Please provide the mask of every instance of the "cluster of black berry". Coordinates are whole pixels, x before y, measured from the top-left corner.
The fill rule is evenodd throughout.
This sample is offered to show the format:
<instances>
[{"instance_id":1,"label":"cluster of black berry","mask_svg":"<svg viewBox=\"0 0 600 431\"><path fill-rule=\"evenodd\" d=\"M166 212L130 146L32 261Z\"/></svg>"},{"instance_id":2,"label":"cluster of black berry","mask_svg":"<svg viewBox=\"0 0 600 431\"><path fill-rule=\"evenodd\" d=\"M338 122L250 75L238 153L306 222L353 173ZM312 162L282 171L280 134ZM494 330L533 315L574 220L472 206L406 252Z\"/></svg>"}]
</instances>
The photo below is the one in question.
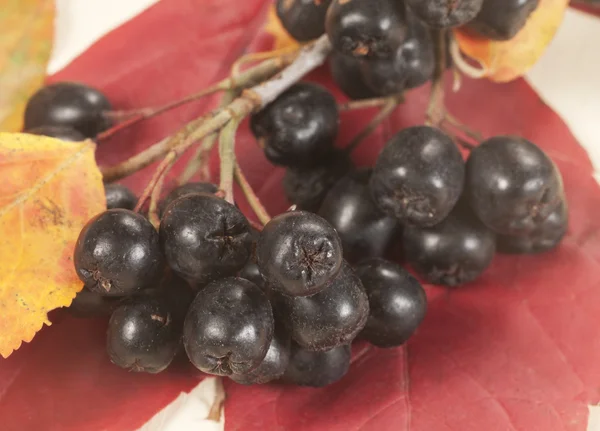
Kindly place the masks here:
<instances>
[{"instance_id":1,"label":"cluster of black berry","mask_svg":"<svg viewBox=\"0 0 600 431\"><path fill-rule=\"evenodd\" d=\"M281 379L298 385L323 386L339 380L349 370L351 341L360 338L382 348L401 346L414 334L426 314L427 295L418 280L390 258L393 247L402 249L403 258L426 282L455 286L475 280L489 266L497 250L508 253L535 253L550 250L558 244L567 230L568 210L560 173L548 156L532 143L518 137L502 136L489 139L472 150L466 162L450 136L428 125L401 130L386 145L373 168L355 169L347 151L334 148L340 122L337 102L327 90L314 84L298 83L251 118L251 128L269 161L287 168L284 185L287 196L298 207L273 218L261 231L255 231L237 206L221 198L214 184L192 183L174 189L159 205L160 225L158 230L142 215L132 211L138 198L122 185L106 186L107 210L90 220L80 233L74 254L75 270L85 286L70 309L79 315L111 314L106 344L111 361L126 369L156 373L168 367L183 346L190 361L203 372L225 376L245 385ZM431 79L435 61L428 27L465 25L488 36L507 37L521 27L538 1L474 0L331 0L281 0L275 7L284 26L297 40L311 40L326 32L335 48L330 66L339 86L353 98L393 95ZM109 127L103 114L111 105L98 91L65 82L46 87L30 100L26 116L26 130L72 140L93 136Z\"/></svg>"}]
</instances>

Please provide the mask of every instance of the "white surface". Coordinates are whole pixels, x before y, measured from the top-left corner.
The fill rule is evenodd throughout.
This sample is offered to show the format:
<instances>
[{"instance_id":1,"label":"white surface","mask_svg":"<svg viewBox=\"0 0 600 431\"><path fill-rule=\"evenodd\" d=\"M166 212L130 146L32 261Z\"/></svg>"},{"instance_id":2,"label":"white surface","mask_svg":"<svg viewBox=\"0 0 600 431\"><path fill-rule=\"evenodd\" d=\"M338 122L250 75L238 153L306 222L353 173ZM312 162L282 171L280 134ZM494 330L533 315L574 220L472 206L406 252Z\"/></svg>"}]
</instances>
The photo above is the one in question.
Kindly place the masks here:
<instances>
[{"instance_id":1,"label":"white surface","mask_svg":"<svg viewBox=\"0 0 600 431\"><path fill-rule=\"evenodd\" d=\"M48 73L53 73L61 69L84 51L100 37L138 14L159 0L56 0L57 6L57 20L54 49L48 69Z\"/></svg>"},{"instance_id":2,"label":"white surface","mask_svg":"<svg viewBox=\"0 0 600 431\"><path fill-rule=\"evenodd\" d=\"M220 422L211 421L206 419L211 409L216 392L216 378L208 378L204 380L189 393L182 393L170 404L158 413L146 424L137 431L184 431L188 430L203 431L224 431L224 414L222 414Z\"/></svg>"},{"instance_id":3,"label":"white surface","mask_svg":"<svg viewBox=\"0 0 600 431\"><path fill-rule=\"evenodd\" d=\"M600 38L600 20L575 11L569 11L559 32L543 58L528 75L528 79L543 99L564 118L577 138L588 151L596 167L600 166L600 57L597 45ZM57 30L55 47L48 71L54 73L69 63L100 37L159 0L57 0L58 7ZM153 418L139 431L219 431L223 429L224 417L219 424L205 419L215 394L214 379L207 379L188 394L182 394ZM591 406L588 431L600 431L600 408Z\"/></svg>"}]
</instances>

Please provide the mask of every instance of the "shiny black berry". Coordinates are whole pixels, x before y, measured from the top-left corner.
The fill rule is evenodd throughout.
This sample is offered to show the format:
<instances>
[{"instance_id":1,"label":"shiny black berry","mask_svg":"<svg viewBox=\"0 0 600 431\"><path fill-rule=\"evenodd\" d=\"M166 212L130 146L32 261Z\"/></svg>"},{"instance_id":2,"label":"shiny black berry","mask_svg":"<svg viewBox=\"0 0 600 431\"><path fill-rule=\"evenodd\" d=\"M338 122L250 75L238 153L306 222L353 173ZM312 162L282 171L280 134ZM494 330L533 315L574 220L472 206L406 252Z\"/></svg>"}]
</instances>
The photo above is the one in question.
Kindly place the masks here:
<instances>
[{"instance_id":1,"label":"shiny black berry","mask_svg":"<svg viewBox=\"0 0 600 431\"><path fill-rule=\"evenodd\" d=\"M196 193L200 193L213 194L218 191L218 187L212 183L202 182L191 182L193 183L188 183L175 188L159 203L159 213L161 217L167 207L173 202L181 197L191 194Z\"/></svg>"},{"instance_id":2,"label":"shiny black berry","mask_svg":"<svg viewBox=\"0 0 600 431\"><path fill-rule=\"evenodd\" d=\"M401 131L391 139L379 156L370 181L371 194L375 202L382 211L397 218L403 223L418 226L432 226L439 223L447 216L457 203L463 190L465 171L465 164L459 151L450 138L438 129L426 126L416 126Z\"/></svg>"},{"instance_id":3,"label":"shiny black berry","mask_svg":"<svg viewBox=\"0 0 600 431\"><path fill-rule=\"evenodd\" d=\"M275 322L275 331L267 353L265 357L258 367L251 371L245 374L234 374L230 375L231 379L238 383L246 385L259 384L263 384L280 378L285 372L289 364L291 343L290 337L285 328L282 324Z\"/></svg>"},{"instance_id":4,"label":"shiny black berry","mask_svg":"<svg viewBox=\"0 0 600 431\"><path fill-rule=\"evenodd\" d=\"M320 160L317 166L306 168L288 168L283 179L283 186L286 197L293 204L297 205L297 209L316 212L319 208L326 195L333 185L345 175L353 169L353 164L346 152L340 150L336 150L325 158Z\"/></svg>"},{"instance_id":5,"label":"shiny black berry","mask_svg":"<svg viewBox=\"0 0 600 431\"><path fill-rule=\"evenodd\" d=\"M351 342L365 326L369 313L369 302L361 282L350 266L345 262L337 277L320 292L308 297L291 297L280 294L276 299L276 307L295 342L305 349L319 351L331 349Z\"/></svg>"},{"instance_id":6,"label":"shiny black berry","mask_svg":"<svg viewBox=\"0 0 600 431\"><path fill-rule=\"evenodd\" d=\"M86 85L70 82L61 82L45 86L33 95L28 102L25 113L24 128L28 130L43 126L69 127L76 130L86 137L91 138L110 127L111 123L102 113L112 109L109 101L101 92Z\"/></svg>"},{"instance_id":7,"label":"shiny black berry","mask_svg":"<svg viewBox=\"0 0 600 431\"><path fill-rule=\"evenodd\" d=\"M406 10L403 3L387 0L333 0L326 17L325 27L334 49L348 56L363 57L373 56L380 57L391 56L406 37L407 32L406 17Z\"/></svg>"},{"instance_id":8,"label":"shiny black berry","mask_svg":"<svg viewBox=\"0 0 600 431\"><path fill-rule=\"evenodd\" d=\"M242 213L233 205L218 197L207 194L190 194L173 202L165 211L160 226L160 242L169 266L179 275L188 281L192 281L198 284L205 284L219 278L234 275L246 264L251 253L252 241L249 223Z\"/></svg>"},{"instance_id":9,"label":"shiny black berry","mask_svg":"<svg viewBox=\"0 0 600 431\"><path fill-rule=\"evenodd\" d=\"M200 291L190 306L184 325L184 347L191 362L199 369L204 372L217 375L247 374L260 366L268 352L274 334L274 322L272 310L269 301L261 289L251 282L240 278L225 278L210 284Z\"/></svg>"},{"instance_id":10,"label":"shiny black berry","mask_svg":"<svg viewBox=\"0 0 600 431\"><path fill-rule=\"evenodd\" d=\"M24 131L24 133L51 137L65 141L70 142L76 142L83 141L87 138L83 134L74 129L70 127L60 126L41 126Z\"/></svg>"},{"instance_id":11,"label":"shiny black berry","mask_svg":"<svg viewBox=\"0 0 600 431\"><path fill-rule=\"evenodd\" d=\"M400 346L406 342L414 333L424 319L427 308L427 298L424 290L419 282L404 269L395 263L382 259L376 259L363 260L355 269L363 284L369 299L369 317L361 336L374 345L385 348Z\"/></svg>"},{"instance_id":12,"label":"shiny black berry","mask_svg":"<svg viewBox=\"0 0 600 431\"><path fill-rule=\"evenodd\" d=\"M293 343L292 343L290 360L288 368L285 373L283 379L286 382L301 386L316 387L323 387L334 383L342 378L348 371L350 366L351 352L350 346L341 346L328 351L315 352L306 350Z\"/></svg>"},{"instance_id":13,"label":"shiny black berry","mask_svg":"<svg viewBox=\"0 0 600 431\"><path fill-rule=\"evenodd\" d=\"M181 329L174 324L169 306L157 299L147 296L133 298L117 308L112 314L109 322L107 336L107 351L112 362L118 366L133 371L140 372L157 373L167 368L175 356L179 348L181 340Z\"/></svg>"},{"instance_id":14,"label":"shiny black berry","mask_svg":"<svg viewBox=\"0 0 600 431\"><path fill-rule=\"evenodd\" d=\"M337 104L332 95L323 87L309 83L299 83L290 88L265 108L251 117L251 128L255 137L262 142L266 156L272 163L285 166L299 167L314 166L324 157L331 153L338 130L338 124L339 118Z\"/></svg>"},{"instance_id":15,"label":"shiny black berry","mask_svg":"<svg viewBox=\"0 0 600 431\"><path fill-rule=\"evenodd\" d=\"M360 58L348 56L334 50L331 55L329 60L330 70L333 80L346 96L352 99L357 100L372 98L378 97L378 93L374 91L367 85L363 70L364 59Z\"/></svg>"},{"instance_id":16,"label":"shiny black berry","mask_svg":"<svg viewBox=\"0 0 600 431\"><path fill-rule=\"evenodd\" d=\"M522 138L506 136L498 136L484 142L472 151L467 162L466 191L473 209L478 217L490 228L500 234L509 235L526 235L549 216L562 203L563 189L562 178L556 166L544 152L534 144Z\"/></svg>"},{"instance_id":17,"label":"shiny black berry","mask_svg":"<svg viewBox=\"0 0 600 431\"><path fill-rule=\"evenodd\" d=\"M428 26L436 28L457 27L465 24L474 19L482 8L483 0L405 0L407 5L415 14L420 19L425 22Z\"/></svg>"},{"instance_id":18,"label":"shiny black berry","mask_svg":"<svg viewBox=\"0 0 600 431\"><path fill-rule=\"evenodd\" d=\"M342 250L341 241L335 229L325 220L316 214L300 211L294 211L281 214L273 218L264 228L260 235L257 246L257 261L261 273L271 289L290 296L303 296L312 295L321 291L336 277L342 265Z\"/></svg>"},{"instance_id":19,"label":"shiny black berry","mask_svg":"<svg viewBox=\"0 0 600 431\"><path fill-rule=\"evenodd\" d=\"M322 217L328 221L337 231L342 242L344 257L349 263L354 263L362 259L372 257L381 257L385 253L397 227L396 219L385 214L373 203L368 185L372 170L364 169L352 173L341 179L328 193L318 213Z\"/></svg>"},{"instance_id":20,"label":"shiny black berry","mask_svg":"<svg viewBox=\"0 0 600 431\"><path fill-rule=\"evenodd\" d=\"M114 309L118 306L121 299L120 297L108 297L92 291L84 287L76 296L68 309L69 313L78 318L92 318L104 316L110 316Z\"/></svg>"},{"instance_id":21,"label":"shiny black berry","mask_svg":"<svg viewBox=\"0 0 600 431\"><path fill-rule=\"evenodd\" d=\"M525 25L530 15L539 6L539 0L484 0L482 9L476 17L468 24L468 28L473 30L485 37L496 40L508 40L513 38Z\"/></svg>"},{"instance_id":22,"label":"shiny black berry","mask_svg":"<svg viewBox=\"0 0 600 431\"><path fill-rule=\"evenodd\" d=\"M277 15L286 31L296 40L302 42L306 42L317 38L325 33L325 16L332 0L276 0L275 6Z\"/></svg>"},{"instance_id":23,"label":"shiny black berry","mask_svg":"<svg viewBox=\"0 0 600 431\"><path fill-rule=\"evenodd\" d=\"M121 296L131 294L151 286L159 280L163 269L163 259L160 249L158 234L155 229L146 218L141 215L125 209L113 209L102 213L90 220L83 228L76 243L74 254L74 261L77 274L89 290L105 295Z\"/></svg>"},{"instance_id":24,"label":"shiny black berry","mask_svg":"<svg viewBox=\"0 0 600 431\"><path fill-rule=\"evenodd\" d=\"M406 259L423 278L432 283L450 286L458 286L474 280L482 274L492 262L496 249L496 241L495 234L480 222L465 205L459 205L444 221L434 227L405 227L403 235L403 246Z\"/></svg>"},{"instance_id":25,"label":"shiny black berry","mask_svg":"<svg viewBox=\"0 0 600 431\"><path fill-rule=\"evenodd\" d=\"M133 210L137 203L137 198L131 190L125 186L118 184L105 184L105 192L107 209L112 209L121 208L126 209Z\"/></svg>"},{"instance_id":26,"label":"shiny black berry","mask_svg":"<svg viewBox=\"0 0 600 431\"><path fill-rule=\"evenodd\" d=\"M497 239L499 252L510 254L535 254L545 252L553 249L558 246L566 234L568 227L568 207L566 201L564 200L546 219L541 222L529 233L523 236L513 236L499 235Z\"/></svg>"}]
</instances>

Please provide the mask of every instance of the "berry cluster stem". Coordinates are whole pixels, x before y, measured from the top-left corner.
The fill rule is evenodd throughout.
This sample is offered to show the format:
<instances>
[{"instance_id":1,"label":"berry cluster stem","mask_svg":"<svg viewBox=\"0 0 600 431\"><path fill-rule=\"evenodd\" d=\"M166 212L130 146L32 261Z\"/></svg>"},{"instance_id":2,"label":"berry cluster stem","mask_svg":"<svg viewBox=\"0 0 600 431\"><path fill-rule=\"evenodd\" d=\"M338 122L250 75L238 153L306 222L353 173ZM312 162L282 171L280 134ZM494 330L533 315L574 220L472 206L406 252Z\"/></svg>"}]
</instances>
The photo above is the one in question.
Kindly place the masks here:
<instances>
[{"instance_id":1,"label":"berry cluster stem","mask_svg":"<svg viewBox=\"0 0 600 431\"><path fill-rule=\"evenodd\" d=\"M220 189L224 191L225 195L225 200L234 205L233 182L235 159L235 145L236 133L240 123L241 123L241 118L237 117L233 117L221 131L219 137L219 153L221 161L220 168Z\"/></svg>"},{"instance_id":2,"label":"berry cluster stem","mask_svg":"<svg viewBox=\"0 0 600 431\"><path fill-rule=\"evenodd\" d=\"M234 172L235 178L245 196L260 222L265 225L272 219L262 204L249 183L239 165L236 160L234 168Z\"/></svg>"}]
</instances>

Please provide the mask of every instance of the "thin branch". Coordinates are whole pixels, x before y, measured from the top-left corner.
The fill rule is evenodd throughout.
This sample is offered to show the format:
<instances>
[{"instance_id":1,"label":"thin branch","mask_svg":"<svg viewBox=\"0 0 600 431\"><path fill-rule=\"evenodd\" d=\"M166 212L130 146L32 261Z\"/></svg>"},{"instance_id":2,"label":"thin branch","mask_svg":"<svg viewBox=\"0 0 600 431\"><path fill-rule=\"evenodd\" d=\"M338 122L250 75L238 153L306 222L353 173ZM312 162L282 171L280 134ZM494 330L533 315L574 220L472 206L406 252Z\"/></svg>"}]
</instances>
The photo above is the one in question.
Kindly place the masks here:
<instances>
[{"instance_id":1,"label":"thin branch","mask_svg":"<svg viewBox=\"0 0 600 431\"><path fill-rule=\"evenodd\" d=\"M347 111L363 109L367 109L377 107L381 107L385 105L389 102L389 97L378 97L380 98L375 98L359 100L352 100L348 102L338 105L338 109L341 111Z\"/></svg>"},{"instance_id":2,"label":"thin branch","mask_svg":"<svg viewBox=\"0 0 600 431\"><path fill-rule=\"evenodd\" d=\"M260 109L273 101L281 94L305 76L309 72L324 64L332 49L332 46L327 35L323 35L313 43L303 48L295 59L293 63L286 68L279 74L275 78L268 81L251 89L252 95L260 100Z\"/></svg>"},{"instance_id":3,"label":"thin branch","mask_svg":"<svg viewBox=\"0 0 600 431\"><path fill-rule=\"evenodd\" d=\"M133 211L139 212L147 200L150 196L163 175L170 167L175 161L177 157L177 153L172 151L168 153L161 163L157 168L152 177L150 181L142 193Z\"/></svg>"},{"instance_id":4,"label":"thin branch","mask_svg":"<svg viewBox=\"0 0 600 431\"><path fill-rule=\"evenodd\" d=\"M484 140L483 135L479 132L473 130L461 122L455 117L449 113L447 111L443 120L470 138L476 141L476 142L480 142Z\"/></svg>"},{"instance_id":5,"label":"thin branch","mask_svg":"<svg viewBox=\"0 0 600 431\"><path fill-rule=\"evenodd\" d=\"M353 152L363 140L376 130L379 125L392 114L402 99L395 97L391 98L388 98L386 103L377 114L372 119L369 123L348 145L344 150L349 154Z\"/></svg>"},{"instance_id":6,"label":"thin branch","mask_svg":"<svg viewBox=\"0 0 600 431\"><path fill-rule=\"evenodd\" d=\"M234 204L233 187L233 182L235 159L235 140L238 127L241 122L241 118L237 117L232 119L221 131L219 137L219 153L221 162L220 167L220 189L225 192L225 198L229 203Z\"/></svg>"},{"instance_id":7,"label":"thin branch","mask_svg":"<svg viewBox=\"0 0 600 431\"><path fill-rule=\"evenodd\" d=\"M443 119L445 114L444 101L444 91L443 82L444 72L446 68L446 41L447 31L442 29L433 29L431 30L435 46L435 54L436 65L433 78L430 99L426 114L426 123L433 126L439 126Z\"/></svg>"},{"instance_id":8,"label":"thin branch","mask_svg":"<svg viewBox=\"0 0 600 431\"><path fill-rule=\"evenodd\" d=\"M208 164L208 157L207 157L217 141L218 135L216 132L204 138L202 145L200 145L180 176L178 180L179 185L188 183L194 176L199 171L207 170ZM231 103L236 97L236 92L230 90L224 94L220 103L220 108L225 107ZM208 179L205 171L202 176L204 180Z\"/></svg>"},{"instance_id":9,"label":"thin branch","mask_svg":"<svg viewBox=\"0 0 600 431\"><path fill-rule=\"evenodd\" d=\"M269 81L257 85L245 91L226 108L221 109L212 115L211 118L203 117L192 121L179 130L173 137L164 142L158 143L119 165L102 169L105 181L114 181L129 175L145 167L164 156L174 147L185 141L189 143L185 145L186 150L197 141L219 130L229 122L233 115L242 118L254 111L267 105L306 74L324 63L332 48L326 34L315 42L303 48L294 61L279 74L272 77ZM245 71L236 78L238 82L243 74L249 71ZM277 59L267 60L272 61Z\"/></svg>"},{"instance_id":10,"label":"thin branch","mask_svg":"<svg viewBox=\"0 0 600 431\"><path fill-rule=\"evenodd\" d=\"M235 178L242 190L251 207L262 224L265 225L272 219L262 204L247 180L237 161L236 160L234 168L234 172Z\"/></svg>"},{"instance_id":11,"label":"thin branch","mask_svg":"<svg viewBox=\"0 0 600 431\"><path fill-rule=\"evenodd\" d=\"M270 58L247 70L235 76L230 76L211 86L181 99L156 107L152 107L129 111L120 111L110 112L105 114L108 118L119 119L125 118L125 121L98 135L95 139L99 142L107 139L113 136L117 133L143 120L157 116L163 113L206 97L220 91L225 91L237 88L244 88L252 86L262 81L271 77L292 62L295 55L294 52L274 58Z\"/></svg>"}]
</instances>

